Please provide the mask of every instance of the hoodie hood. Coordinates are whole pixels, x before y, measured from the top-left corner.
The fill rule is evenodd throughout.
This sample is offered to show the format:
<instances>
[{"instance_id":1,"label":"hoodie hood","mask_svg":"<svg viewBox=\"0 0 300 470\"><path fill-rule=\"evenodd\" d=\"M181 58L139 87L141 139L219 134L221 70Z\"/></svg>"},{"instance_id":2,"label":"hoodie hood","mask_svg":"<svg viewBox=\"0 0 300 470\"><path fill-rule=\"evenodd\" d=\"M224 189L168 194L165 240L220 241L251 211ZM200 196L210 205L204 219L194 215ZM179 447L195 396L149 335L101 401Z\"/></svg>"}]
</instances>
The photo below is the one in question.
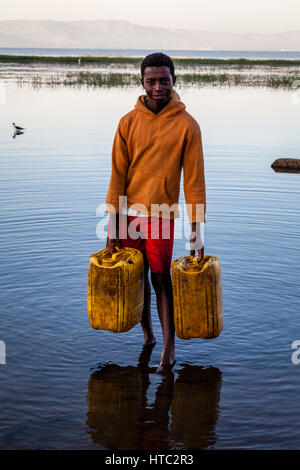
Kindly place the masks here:
<instances>
[{"instance_id":1,"label":"hoodie hood","mask_svg":"<svg viewBox=\"0 0 300 470\"><path fill-rule=\"evenodd\" d=\"M159 116L169 117L185 110L186 106L180 99L179 95L173 88L171 95L171 100L159 113L155 114L151 110L147 108L146 103L149 99L147 95L140 95L135 106L135 109L140 112L144 113L152 117L161 117Z\"/></svg>"}]
</instances>

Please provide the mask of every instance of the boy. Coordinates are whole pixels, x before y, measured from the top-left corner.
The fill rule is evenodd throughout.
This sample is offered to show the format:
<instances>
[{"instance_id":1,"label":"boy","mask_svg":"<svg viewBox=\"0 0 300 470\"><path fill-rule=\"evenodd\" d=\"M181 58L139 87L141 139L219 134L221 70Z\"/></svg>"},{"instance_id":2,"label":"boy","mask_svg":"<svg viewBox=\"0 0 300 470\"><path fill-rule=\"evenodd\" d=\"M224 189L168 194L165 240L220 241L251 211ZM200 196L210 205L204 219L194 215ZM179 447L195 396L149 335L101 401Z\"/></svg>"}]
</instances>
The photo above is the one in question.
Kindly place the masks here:
<instances>
[{"instance_id":1,"label":"boy","mask_svg":"<svg viewBox=\"0 0 300 470\"><path fill-rule=\"evenodd\" d=\"M179 216L178 206L181 172L183 167L185 200L192 231L190 239L191 247L190 255L194 256L197 248L199 262L204 257L204 247L201 238L200 222L205 223L206 199L203 152L200 128L196 121L185 111L185 107L173 87L176 81L173 62L169 56L161 53L154 53L145 57L141 65L141 83L147 94L139 97L134 109L121 118L115 136L112 153L112 169L109 187L106 199L107 212L111 214L108 231L108 246L111 254L118 247L135 247L143 252L145 272L145 291L144 308L141 324L143 329L145 345L154 345L156 341L152 327L150 305L150 286L148 274L150 268L152 284L156 293L157 307L162 328L164 345L159 366L170 368L175 362L173 302L170 270L174 238L174 218Z\"/></svg>"}]
</instances>

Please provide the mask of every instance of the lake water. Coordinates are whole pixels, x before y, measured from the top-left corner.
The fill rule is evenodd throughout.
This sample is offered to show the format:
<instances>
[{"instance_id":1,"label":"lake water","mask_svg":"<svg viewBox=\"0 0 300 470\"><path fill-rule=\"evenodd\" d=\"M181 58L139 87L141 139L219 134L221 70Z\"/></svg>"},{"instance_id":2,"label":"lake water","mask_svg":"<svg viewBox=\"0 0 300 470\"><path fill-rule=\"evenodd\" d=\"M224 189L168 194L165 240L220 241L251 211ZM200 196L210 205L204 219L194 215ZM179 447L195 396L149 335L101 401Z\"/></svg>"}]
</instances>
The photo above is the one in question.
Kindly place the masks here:
<instances>
[{"instance_id":1,"label":"lake water","mask_svg":"<svg viewBox=\"0 0 300 470\"><path fill-rule=\"evenodd\" d=\"M220 59L239 58L256 59L300 59L300 51L276 51L270 50L270 51L232 50L234 51L226 50L161 50L165 53L174 57L182 57L186 56L191 57L211 58ZM137 56L142 57L153 52L157 52L157 50L131 49L90 49L68 48L34 48L0 47L0 54L11 55L31 55L54 56L77 56L83 54L119 55Z\"/></svg>"},{"instance_id":2,"label":"lake water","mask_svg":"<svg viewBox=\"0 0 300 470\"><path fill-rule=\"evenodd\" d=\"M110 172L110 154L113 136L120 117L134 106L141 89L32 88L7 81L6 102L0 105L1 299L0 339L7 348L0 365L1 400L0 449L294 449L300 447L299 408L300 366L293 342L300 339L299 267L300 263L299 230L300 174L274 172L270 166L277 157L300 157L300 106L291 91L256 88L183 88L177 90L189 111L198 121L202 130L207 192L207 222L205 226L205 253L217 255L221 263L224 313L224 330L217 339L176 340L177 361L172 371L165 375L155 373L163 346L154 293L152 299L154 329L158 340L150 357L142 348L143 337L140 325L123 334L92 330L89 324L87 310L87 278L90 254L103 248L106 243L97 237L96 230L103 218L95 210L104 203ZM187 254L185 240L176 238L173 258ZM11 122L27 127L24 134L13 137Z\"/></svg>"}]
</instances>

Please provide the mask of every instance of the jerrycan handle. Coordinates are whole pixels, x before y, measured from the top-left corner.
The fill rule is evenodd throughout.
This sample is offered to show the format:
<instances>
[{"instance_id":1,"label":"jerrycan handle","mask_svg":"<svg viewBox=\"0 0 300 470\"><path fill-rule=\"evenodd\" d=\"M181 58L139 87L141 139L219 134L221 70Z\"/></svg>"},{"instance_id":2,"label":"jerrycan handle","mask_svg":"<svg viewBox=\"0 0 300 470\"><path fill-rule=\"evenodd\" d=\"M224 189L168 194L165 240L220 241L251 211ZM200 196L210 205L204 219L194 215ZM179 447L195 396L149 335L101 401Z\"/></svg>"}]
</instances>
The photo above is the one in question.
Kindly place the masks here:
<instances>
[{"instance_id":1,"label":"jerrycan handle","mask_svg":"<svg viewBox=\"0 0 300 470\"><path fill-rule=\"evenodd\" d=\"M121 254L121 251L119 247L116 246L115 249L116 247L117 252L112 254L111 256L106 257L102 259L102 264L108 266L112 266L116 260L118 256L122 255Z\"/></svg>"},{"instance_id":2,"label":"jerrycan handle","mask_svg":"<svg viewBox=\"0 0 300 470\"><path fill-rule=\"evenodd\" d=\"M193 261L191 262L196 263L199 265L202 263L204 263L204 255L200 261L198 261L198 257L196 255L194 258L193 256Z\"/></svg>"},{"instance_id":3,"label":"jerrycan handle","mask_svg":"<svg viewBox=\"0 0 300 470\"><path fill-rule=\"evenodd\" d=\"M117 251L117 252L112 254L111 258L113 259L111 260L116 260L117 257L122 254L121 252L123 251L117 246L115 246L115 248Z\"/></svg>"},{"instance_id":4,"label":"jerrycan handle","mask_svg":"<svg viewBox=\"0 0 300 470\"><path fill-rule=\"evenodd\" d=\"M198 256L193 256L195 257L189 257L192 259L188 261L188 264L194 263L202 263L200 262L204 259L202 258L203 259L199 262L198 261Z\"/></svg>"},{"instance_id":5,"label":"jerrycan handle","mask_svg":"<svg viewBox=\"0 0 300 470\"><path fill-rule=\"evenodd\" d=\"M192 258L188 261L187 260L187 265L194 266L192 267L200 266L204 261L204 257L202 258L200 262L199 262L197 258L199 257L195 256L194 257L190 257Z\"/></svg>"}]
</instances>

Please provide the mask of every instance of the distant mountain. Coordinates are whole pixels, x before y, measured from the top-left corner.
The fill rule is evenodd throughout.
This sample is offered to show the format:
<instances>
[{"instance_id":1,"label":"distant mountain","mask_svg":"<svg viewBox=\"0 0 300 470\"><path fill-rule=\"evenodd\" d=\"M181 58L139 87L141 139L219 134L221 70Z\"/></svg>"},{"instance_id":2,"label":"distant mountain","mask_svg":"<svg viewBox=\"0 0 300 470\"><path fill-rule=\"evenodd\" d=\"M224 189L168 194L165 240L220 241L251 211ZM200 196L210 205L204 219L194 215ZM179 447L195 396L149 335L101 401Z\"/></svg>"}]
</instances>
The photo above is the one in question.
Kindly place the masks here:
<instances>
[{"instance_id":1,"label":"distant mountain","mask_svg":"<svg viewBox=\"0 0 300 470\"><path fill-rule=\"evenodd\" d=\"M194 31L182 29L140 26L127 21L110 21L106 20L84 21L25 20L6 20L0 22L0 47L78 48L121 49L153 49L162 50L166 49L195 50L267 50L300 51L300 31L289 31L278 33L233 33L205 31Z\"/></svg>"}]
</instances>

